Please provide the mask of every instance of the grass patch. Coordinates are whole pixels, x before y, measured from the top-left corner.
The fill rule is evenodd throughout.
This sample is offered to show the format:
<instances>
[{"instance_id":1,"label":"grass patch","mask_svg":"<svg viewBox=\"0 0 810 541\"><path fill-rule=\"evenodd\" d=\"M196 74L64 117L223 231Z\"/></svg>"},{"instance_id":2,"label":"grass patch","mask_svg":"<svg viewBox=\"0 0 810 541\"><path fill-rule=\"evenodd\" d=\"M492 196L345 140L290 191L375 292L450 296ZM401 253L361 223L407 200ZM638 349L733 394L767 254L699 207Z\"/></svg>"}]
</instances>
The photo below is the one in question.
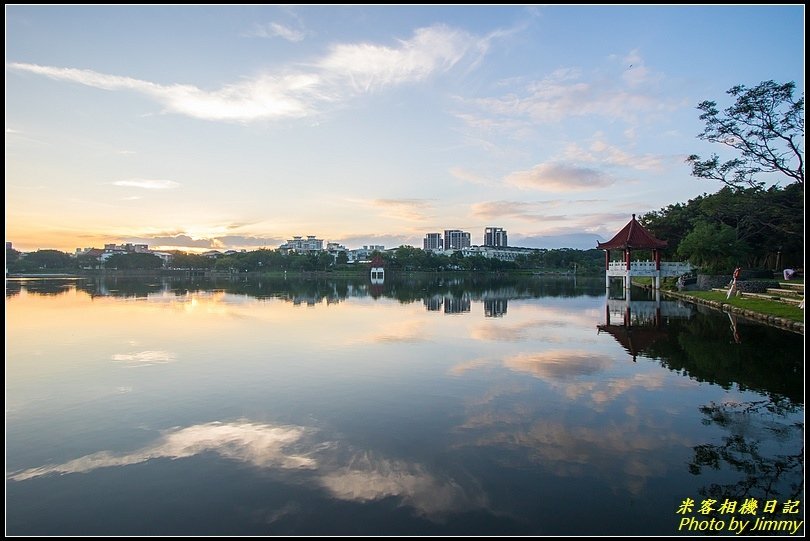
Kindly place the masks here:
<instances>
[{"instance_id":1,"label":"grass patch","mask_svg":"<svg viewBox=\"0 0 810 541\"><path fill-rule=\"evenodd\" d=\"M707 300L725 303L732 306L766 315L769 315L799 322L804 322L804 311L797 306L773 300L733 296L729 299L726 299L726 293L711 291L688 291L681 294Z\"/></svg>"}]
</instances>

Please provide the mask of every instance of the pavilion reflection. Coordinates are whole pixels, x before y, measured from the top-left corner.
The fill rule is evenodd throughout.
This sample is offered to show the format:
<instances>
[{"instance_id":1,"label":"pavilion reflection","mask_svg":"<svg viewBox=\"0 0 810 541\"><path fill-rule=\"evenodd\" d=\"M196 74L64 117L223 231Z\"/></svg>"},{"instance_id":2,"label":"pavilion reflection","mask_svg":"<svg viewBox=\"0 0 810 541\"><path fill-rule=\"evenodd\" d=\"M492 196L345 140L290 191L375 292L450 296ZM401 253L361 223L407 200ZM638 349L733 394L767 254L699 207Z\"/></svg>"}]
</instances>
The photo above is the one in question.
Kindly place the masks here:
<instances>
[{"instance_id":1,"label":"pavilion reflection","mask_svg":"<svg viewBox=\"0 0 810 541\"><path fill-rule=\"evenodd\" d=\"M694 307L680 301L662 300L660 290L641 290L641 295L634 289L623 290L614 296L608 290L605 307L605 324L597 325L597 334L605 332L611 335L630 355L635 363L638 355L645 355L654 343L669 336L667 322L672 319L691 319L695 312Z\"/></svg>"}]
</instances>

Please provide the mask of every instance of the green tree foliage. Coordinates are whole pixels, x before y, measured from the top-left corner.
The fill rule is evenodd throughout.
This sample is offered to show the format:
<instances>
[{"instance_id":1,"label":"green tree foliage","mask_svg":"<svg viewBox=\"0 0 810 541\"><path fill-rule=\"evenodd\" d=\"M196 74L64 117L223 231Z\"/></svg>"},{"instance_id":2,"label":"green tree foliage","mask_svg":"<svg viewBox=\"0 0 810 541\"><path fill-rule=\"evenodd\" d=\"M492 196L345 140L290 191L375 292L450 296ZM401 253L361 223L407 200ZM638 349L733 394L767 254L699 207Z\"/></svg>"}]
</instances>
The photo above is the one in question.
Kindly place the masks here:
<instances>
[{"instance_id":1,"label":"green tree foliage","mask_svg":"<svg viewBox=\"0 0 810 541\"><path fill-rule=\"evenodd\" d=\"M693 264L711 272L725 272L741 264L745 260L749 246L744 242L739 240L734 229L724 224L712 224L700 221L687 236L680 243L677 250L678 255L689 260Z\"/></svg>"},{"instance_id":2,"label":"green tree foliage","mask_svg":"<svg viewBox=\"0 0 810 541\"><path fill-rule=\"evenodd\" d=\"M76 262L69 254L57 250L45 249L29 253L21 254L14 265L9 265L9 270L15 272L54 272L73 271L76 267Z\"/></svg>"},{"instance_id":3,"label":"green tree foliage","mask_svg":"<svg viewBox=\"0 0 810 541\"><path fill-rule=\"evenodd\" d=\"M202 255L179 252L175 253L169 265L171 268L184 269L208 269L213 268L215 261L214 259Z\"/></svg>"},{"instance_id":4,"label":"green tree foliage","mask_svg":"<svg viewBox=\"0 0 810 541\"><path fill-rule=\"evenodd\" d=\"M10 265L15 265L18 261L20 257L20 252L12 248L7 248L6 251L6 259L5 259L7 268Z\"/></svg>"},{"instance_id":5,"label":"green tree foliage","mask_svg":"<svg viewBox=\"0 0 810 541\"><path fill-rule=\"evenodd\" d=\"M130 270L139 270L158 269L163 267L163 260L159 257L150 253L126 253L124 254L115 254L108 258L105 263L105 267L109 269Z\"/></svg>"},{"instance_id":6,"label":"green tree foliage","mask_svg":"<svg viewBox=\"0 0 810 541\"><path fill-rule=\"evenodd\" d=\"M675 204L644 215L638 220L656 237L668 241L669 245L665 253L677 255L680 244L691 232L698 223L714 225L716 233L721 230L720 226L727 226L734 230L736 241L748 247L738 256L746 255L739 263L748 268L776 268L778 258L781 265L800 265L803 260L803 225L804 217L802 192L803 186L795 183L784 187L774 186L767 189L750 188L734 189L726 186L713 195L702 195L684 204ZM708 266L724 266L728 263L718 261ZM724 239L715 239L719 244Z\"/></svg>"},{"instance_id":7,"label":"green tree foliage","mask_svg":"<svg viewBox=\"0 0 810 541\"><path fill-rule=\"evenodd\" d=\"M752 89L739 84L726 92L737 100L734 104L720 112L715 101L703 101L698 105L705 128L697 138L723 145L739 155L723 163L717 153L704 160L698 155L692 155L687 158L695 177L719 181L734 189L750 188L763 189L767 175L786 176L792 181L803 186L804 172L803 156L804 124L804 96L794 101L795 82L780 84L770 80L761 83Z\"/></svg>"}]
</instances>

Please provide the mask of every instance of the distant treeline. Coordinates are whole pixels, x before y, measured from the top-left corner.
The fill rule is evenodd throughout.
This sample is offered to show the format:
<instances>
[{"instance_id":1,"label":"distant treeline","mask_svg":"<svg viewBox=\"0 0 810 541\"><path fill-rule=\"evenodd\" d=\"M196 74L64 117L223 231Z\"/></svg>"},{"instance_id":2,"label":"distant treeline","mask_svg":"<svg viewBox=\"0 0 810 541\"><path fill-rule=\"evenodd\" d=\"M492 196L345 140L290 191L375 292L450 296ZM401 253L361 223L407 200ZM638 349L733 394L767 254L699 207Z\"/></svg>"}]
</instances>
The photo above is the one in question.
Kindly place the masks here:
<instances>
[{"instance_id":1,"label":"distant treeline","mask_svg":"<svg viewBox=\"0 0 810 541\"><path fill-rule=\"evenodd\" d=\"M36 273L73 272L96 269L141 270L166 268L192 270L213 270L227 272L315 271L362 269L367 268L367 264L349 263L346 254L341 252L334 257L326 251L309 254L285 253L276 250L262 249L213 258L201 255L174 251L171 261L166 263L158 256L148 253L115 254L102 263L96 258L82 255L74 256L64 252L48 249L23 254L12 249L6 249L6 268L9 273ZM450 255L438 254L409 246L402 246L392 251L376 252L371 256L380 255L387 269L409 271L490 271L535 270L554 272L573 272L584 273L601 271L604 267L604 254L601 250L555 249L537 249L525 255L520 255L513 261L503 261L478 255L464 257L460 251Z\"/></svg>"}]
</instances>

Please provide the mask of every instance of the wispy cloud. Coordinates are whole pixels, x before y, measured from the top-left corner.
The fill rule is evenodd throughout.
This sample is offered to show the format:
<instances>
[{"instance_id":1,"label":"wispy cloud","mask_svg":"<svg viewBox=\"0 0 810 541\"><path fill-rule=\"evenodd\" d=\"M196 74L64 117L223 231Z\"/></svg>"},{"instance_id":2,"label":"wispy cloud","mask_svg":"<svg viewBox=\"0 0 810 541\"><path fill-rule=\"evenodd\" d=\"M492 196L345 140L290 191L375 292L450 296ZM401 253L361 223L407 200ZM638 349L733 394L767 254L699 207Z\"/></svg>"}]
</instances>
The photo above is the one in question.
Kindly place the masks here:
<instances>
[{"instance_id":1,"label":"wispy cloud","mask_svg":"<svg viewBox=\"0 0 810 541\"><path fill-rule=\"evenodd\" d=\"M281 24L276 22L272 22L265 24L254 24L252 29L243 35L250 37L270 38L279 37L291 42L299 42L304 40L307 34L306 30L293 28Z\"/></svg>"},{"instance_id":2,"label":"wispy cloud","mask_svg":"<svg viewBox=\"0 0 810 541\"><path fill-rule=\"evenodd\" d=\"M566 192L592 190L604 188L613 184L614 180L606 174L596 169L559 163L546 163L537 165L530 170L513 172L505 177L504 182L522 189L539 190L553 192Z\"/></svg>"},{"instance_id":3,"label":"wispy cloud","mask_svg":"<svg viewBox=\"0 0 810 541\"><path fill-rule=\"evenodd\" d=\"M209 249L238 249L245 248L255 249L263 247L276 247L285 241L278 237L272 237L245 235L218 235L207 237L196 237L183 233L161 235L147 235L126 237L124 241L135 243L145 243L152 246L182 249L187 248L198 249L202 248Z\"/></svg>"},{"instance_id":4,"label":"wispy cloud","mask_svg":"<svg viewBox=\"0 0 810 541\"><path fill-rule=\"evenodd\" d=\"M459 98L459 103L468 110L457 111L458 117L471 127L478 129L507 129L514 132L516 127L558 122L569 117L594 116L633 123L643 115L668 112L685 105L680 101L667 98L656 91L662 76L652 72L644 63L639 51L633 51L624 57L608 57L612 62L612 75L603 72L585 73L580 69L571 67L559 69L538 80L529 82L504 95L471 99Z\"/></svg>"},{"instance_id":5,"label":"wispy cloud","mask_svg":"<svg viewBox=\"0 0 810 541\"><path fill-rule=\"evenodd\" d=\"M451 168L449 171L451 175L458 179L472 184L481 185L493 185L494 182L484 177L457 166Z\"/></svg>"},{"instance_id":6,"label":"wispy cloud","mask_svg":"<svg viewBox=\"0 0 810 541\"><path fill-rule=\"evenodd\" d=\"M506 200L501 200L497 201L492 201L476 203L471 206L471 211L475 216L486 219L501 219L509 217L530 221L553 221L564 220L566 216L558 214L549 214L548 210L559 206L559 201L533 202Z\"/></svg>"},{"instance_id":7,"label":"wispy cloud","mask_svg":"<svg viewBox=\"0 0 810 541\"><path fill-rule=\"evenodd\" d=\"M419 221L429 219L433 205L433 201L428 199L408 198L389 199L375 199L368 202L372 207L380 209L385 212L387 216L398 218L411 221Z\"/></svg>"},{"instance_id":8,"label":"wispy cloud","mask_svg":"<svg viewBox=\"0 0 810 541\"><path fill-rule=\"evenodd\" d=\"M441 25L417 29L411 39L398 41L398 47L391 47L367 43L334 45L327 56L315 63L329 78L347 83L356 91L367 92L382 87L423 80L433 73L448 70L460 61L476 42L476 38L466 32Z\"/></svg>"},{"instance_id":9,"label":"wispy cloud","mask_svg":"<svg viewBox=\"0 0 810 541\"><path fill-rule=\"evenodd\" d=\"M669 158L658 155L647 154L639 155L628 152L614 145L609 144L599 139L594 141L586 148L574 143L569 144L564 150L562 156L566 162L588 163L611 166L625 167L637 170L648 171L659 171L664 168L664 164ZM679 158L679 164L683 161Z\"/></svg>"},{"instance_id":10,"label":"wispy cloud","mask_svg":"<svg viewBox=\"0 0 810 541\"><path fill-rule=\"evenodd\" d=\"M181 185L177 182L169 180L151 179L139 179L130 179L115 181L110 184L121 187L131 187L152 190L161 190L172 189Z\"/></svg>"},{"instance_id":11,"label":"wispy cloud","mask_svg":"<svg viewBox=\"0 0 810 541\"><path fill-rule=\"evenodd\" d=\"M305 117L317 113L323 106L345 101L355 96L390 86L421 81L435 74L449 70L469 54L483 54L487 40L444 25L437 25L418 29L410 39L398 40L396 47L367 43L334 45L327 54L302 67L292 66L227 85L217 90L205 90L190 84L165 85L123 76L106 74L86 69L67 68L14 62L7 64L7 69L37 74L57 80L68 81L108 91L133 91L147 96L159 103L169 112L212 121L246 122Z\"/></svg>"}]
</instances>

